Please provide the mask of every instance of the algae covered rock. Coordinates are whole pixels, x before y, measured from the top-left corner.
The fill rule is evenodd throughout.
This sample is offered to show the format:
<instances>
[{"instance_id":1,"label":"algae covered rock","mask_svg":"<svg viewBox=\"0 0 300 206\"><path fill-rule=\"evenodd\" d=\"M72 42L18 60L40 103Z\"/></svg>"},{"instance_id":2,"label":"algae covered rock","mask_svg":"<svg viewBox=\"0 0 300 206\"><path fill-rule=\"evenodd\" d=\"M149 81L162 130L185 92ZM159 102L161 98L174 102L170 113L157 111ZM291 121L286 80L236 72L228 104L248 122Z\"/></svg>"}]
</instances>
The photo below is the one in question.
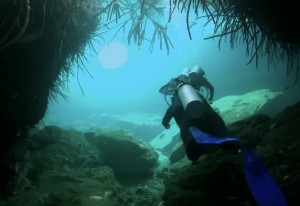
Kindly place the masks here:
<instances>
[{"instance_id":1,"label":"algae covered rock","mask_svg":"<svg viewBox=\"0 0 300 206\"><path fill-rule=\"evenodd\" d=\"M213 103L213 108L217 111L218 111L221 116L227 125L237 121L240 120L244 119L255 114L270 100L277 97L278 95L282 95L282 92L274 92L268 89L260 89L262 90L258 90L251 92L247 93L243 95L233 95L224 97L218 100Z\"/></svg>"},{"instance_id":2,"label":"algae covered rock","mask_svg":"<svg viewBox=\"0 0 300 206\"><path fill-rule=\"evenodd\" d=\"M37 206L45 205L66 206L93 206L100 205L113 206L117 205L121 206L125 206L139 203L141 205L155 205L160 201L161 182L157 181L151 181L152 175L157 163L157 155L151 147L131 134L123 130L113 129L100 129L96 132L84 133L74 130L66 130L60 127L54 125L50 125L38 130L37 130L26 139L16 145L17 156L19 162L15 169L16 175L15 182L10 182L15 186L14 194L8 199L4 201L0 200L0 204L4 206L16 206L20 205ZM121 183L126 181L133 184L125 188ZM150 180L152 183L149 187L147 185Z\"/></svg>"},{"instance_id":3,"label":"algae covered rock","mask_svg":"<svg viewBox=\"0 0 300 206\"><path fill-rule=\"evenodd\" d=\"M114 171L119 181L133 181L133 179L144 179L150 177L154 174L154 170L158 164L158 156L154 149L152 148L150 144L143 141L135 137L129 132L124 130L112 129L105 129L92 133L86 133L86 136L89 141L98 148L101 154L104 164L114 169Z\"/></svg>"}]
</instances>

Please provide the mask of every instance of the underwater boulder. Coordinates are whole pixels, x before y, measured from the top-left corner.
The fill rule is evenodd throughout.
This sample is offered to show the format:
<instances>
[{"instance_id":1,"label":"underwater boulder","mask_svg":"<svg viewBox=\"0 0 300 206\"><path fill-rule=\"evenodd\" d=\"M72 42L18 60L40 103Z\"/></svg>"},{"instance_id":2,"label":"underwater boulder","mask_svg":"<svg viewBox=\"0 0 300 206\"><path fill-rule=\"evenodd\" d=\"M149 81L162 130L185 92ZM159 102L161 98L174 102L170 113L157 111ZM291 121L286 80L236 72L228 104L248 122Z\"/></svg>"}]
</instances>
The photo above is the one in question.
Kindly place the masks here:
<instances>
[{"instance_id":1,"label":"underwater boulder","mask_svg":"<svg viewBox=\"0 0 300 206\"><path fill-rule=\"evenodd\" d=\"M237 121L240 120L244 119L252 115L257 113L266 103L272 99L276 98L278 95L282 95L284 93L280 92L274 92L268 89L260 89L262 90L258 90L241 95L232 95L221 98L214 102L212 106L221 116L227 125Z\"/></svg>"},{"instance_id":2,"label":"underwater boulder","mask_svg":"<svg viewBox=\"0 0 300 206\"><path fill-rule=\"evenodd\" d=\"M154 171L158 164L158 155L149 143L143 141L139 139L127 131L119 129L103 129L93 133L86 133L86 136L89 141L98 148L105 165L111 167L114 171L118 180L121 182L133 182L139 180L143 180L152 177L154 173Z\"/></svg>"},{"instance_id":3,"label":"underwater boulder","mask_svg":"<svg viewBox=\"0 0 300 206\"><path fill-rule=\"evenodd\" d=\"M161 190L162 186L161 181L151 179L153 172L152 170L157 163L157 154L151 149L150 145L136 138L126 131L113 129L109 130L104 129L85 133L71 129L66 130L52 124L41 129L37 129L27 138L15 145L16 154L7 159L8 164L11 160L10 158L17 158L18 163L14 169L15 173L14 181L9 184L14 187L14 192L12 196L6 199L0 199L0 206L19 206L17 205L30 206L50 205L63 206L75 205L80 206L113 205L125 206L135 204L144 205L157 205L161 201L160 194L157 190ZM119 179L125 182L126 180L134 183L126 188L120 184ZM111 154L109 150L115 151L119 156L115 157ZM137 180L146 180L145 182L136 181ZM112 144L107 144L112 139ZM100 146L104 146L107 150L104 149ZM114 165L113 162L120 165Z\"/></svg>"},{"instance_id":4,"label":"underwater boulder","mask_svg":"<svg viewBox=\"0 0 300 206\"><path fill-rule=\"evenodd\" d=\"M18 162L14 170L16 176L11 184L16 185L15 193L22 192L40 183L42 174L63 169L81 169L98 167L103 165L103 163L99 157L98 151L89 144L82 133L74 130L65 130L57 126L51 125L39 130L14 146L15 154L10 157L7 157L7 161L12 161L12 159Z\"/></svg>"}]
</instances>

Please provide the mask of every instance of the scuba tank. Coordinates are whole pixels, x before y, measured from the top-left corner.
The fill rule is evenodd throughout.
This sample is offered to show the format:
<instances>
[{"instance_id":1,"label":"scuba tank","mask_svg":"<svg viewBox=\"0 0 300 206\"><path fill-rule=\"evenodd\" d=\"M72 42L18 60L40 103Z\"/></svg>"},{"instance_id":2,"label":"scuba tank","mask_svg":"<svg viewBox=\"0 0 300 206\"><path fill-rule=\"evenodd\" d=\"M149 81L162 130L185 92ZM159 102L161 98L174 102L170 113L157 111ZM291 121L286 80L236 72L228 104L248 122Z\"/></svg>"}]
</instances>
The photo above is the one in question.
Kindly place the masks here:
<instances>
[{"instance_id":1,"label":"scuba tank","mask_svg":"<svg viewBox=\"0 0 300 206\"><path fill-rule=\"evenodd\" d=\"M203 101L200 96L193 87L189 84L181 84L177 86L178 91L178 95L183 106L184 110L187 114L189 116L193 118L197 118L201 116L203 113L205 109L205 104L204 106Z\"/></svg>"}]
</instances>

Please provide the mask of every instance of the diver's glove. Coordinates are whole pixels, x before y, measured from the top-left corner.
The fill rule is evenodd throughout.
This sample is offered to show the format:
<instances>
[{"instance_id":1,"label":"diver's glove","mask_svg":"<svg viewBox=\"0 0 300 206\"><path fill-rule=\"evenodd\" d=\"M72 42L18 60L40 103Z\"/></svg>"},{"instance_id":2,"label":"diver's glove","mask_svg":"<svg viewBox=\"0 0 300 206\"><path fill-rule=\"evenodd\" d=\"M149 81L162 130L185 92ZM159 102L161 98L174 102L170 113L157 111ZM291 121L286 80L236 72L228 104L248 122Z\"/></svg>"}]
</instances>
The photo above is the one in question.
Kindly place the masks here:
<instances>
[{"instance_id":1,"label":"diver's glove","mask_svg":"<svg viewBox=\"0 0 300 206\"><path fill-rule=\"evenodd\" d=\"M170 128L170 124L168 123L162 123L165 128L165 129L169 129Z\"/></svg>"}]
</instances>

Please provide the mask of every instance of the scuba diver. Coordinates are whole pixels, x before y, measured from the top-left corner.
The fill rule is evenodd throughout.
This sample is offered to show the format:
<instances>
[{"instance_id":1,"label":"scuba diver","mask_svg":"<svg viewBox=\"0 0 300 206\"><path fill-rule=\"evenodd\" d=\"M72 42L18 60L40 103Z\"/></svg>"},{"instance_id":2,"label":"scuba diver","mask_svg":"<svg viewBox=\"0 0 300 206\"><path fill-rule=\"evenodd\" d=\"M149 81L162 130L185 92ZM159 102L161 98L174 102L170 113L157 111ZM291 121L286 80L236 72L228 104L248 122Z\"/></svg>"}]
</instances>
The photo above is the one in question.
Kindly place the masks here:
<instances>
[{"instance_id":1,"label":"scuba diver","mask_svg":"<svg viewBox=\"0 0 300 206\"><path fill-rule=\"evenodd\" d=\"M172 95L171 102L162 120L162 124L166 129L170 128L170 121L173 117L180 129L180 135L182 139L184 148L179 148L171 154L170 158L171 164L182 158L184 154L184 150L189 160L195 161L203 154L203 150L199 146L191 137L191 128L196 128L206 133L220 137L228 135L228 131L223 120L213 109L208 101L212 102L214 93L214 88L204 76L205 72L199 66L195 66L187 75L187 69L184 69L181 75L176 78L171 79L168 84L164 85L159 91L165 95ZM208 100L200 93L200 87L205 87L209 91Z\"/></svg>"}]
</instances>

